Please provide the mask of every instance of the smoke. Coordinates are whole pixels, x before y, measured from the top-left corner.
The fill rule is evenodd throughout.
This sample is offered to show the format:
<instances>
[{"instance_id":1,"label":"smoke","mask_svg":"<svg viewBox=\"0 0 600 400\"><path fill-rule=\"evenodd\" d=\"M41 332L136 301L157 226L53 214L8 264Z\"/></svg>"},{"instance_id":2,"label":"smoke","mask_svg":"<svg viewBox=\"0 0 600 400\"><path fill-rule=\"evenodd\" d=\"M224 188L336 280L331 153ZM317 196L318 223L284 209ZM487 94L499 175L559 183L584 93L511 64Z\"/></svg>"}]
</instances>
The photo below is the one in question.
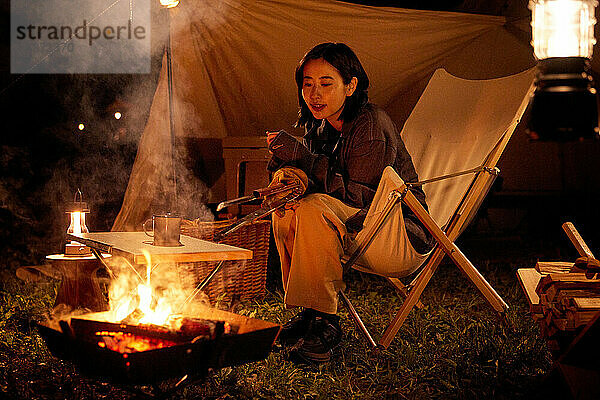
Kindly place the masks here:
<instances>
[{"instance_id":1,"label":"smoke","mask_svg":"<svg viewBox=\"0 0 600 400\"><path fill-rule=\"evenodd\" d=\"M46 137L54 139L56 151L50 148L47 154L39 154L46 161L41 175L46 177L45 184L34 193L48 207L44 215L49 225L47 230L63 232L65 204L73 200L74 193L80 189L91 210L87 226L93 231L105 231L110 229L120 208L137 151L137 146L144 128L154 94L161 65L165 36L163 16L159 7L153 4L152 43L152 66L150 74L84 75L60 76L54 77L47 86L45 96L61 105L64 118L60 123L44 129ZM195 183L190 189L207 190Z\"/></svg>"},{"instance_id":2,"label":"smoke","mask_svg":"<svg viewBox=\"0 0 600 400\"><path fill-rule=\"evenodd\" d=\"M49 203L50 207L48 211L56 222L53 228L62 231L66 230L66 226L60 227L66 220L65 209L68 203L74 201L74 196L78 189L83 193L83 200L88 203L90 210L88 221L88 227L92 230L108 230L118 210L128 181L129 173L131 169L133 153L132 149L111 149L104 146L98 149L93 148L96 144L95 138L84 137L78 142L80 146L74 154L67 155L56 162L49 172L50 176L45 186L38 194ZM73 135L74 133L66 131L64 135ZM127 151L127 155L119 152Z\"/></svg>"},{"instance_id":3,"label":"smoke","mask_svg":"<svg viewBox=\"0 0 600 400\"><path fill-rule=\"evenodd\" d=\"M151 48L152 71L150 75L141 74L125 75L86 75L69 77L67 82L60 80L53 89L53 97L61 103L68 117L58 128L58 139L73 149L71 153L59 159L48 173L49 179L42 192L42 197L48 199L56 217L62 214L65 202L71 201L73 194L80 188L91 209L89 225L91 230L109 230L120 207L127 185L140 138L143 131L154 95L167 39L169 34L168 27L170 21L174 52L182 50L189 44L179 42L177 38L187 33L182 31L189 28L189 20L201 21L203 31L215 29L240 17L236 11L237 1L211 1L182 5L170 11L160 8L157 2L152 2ZM198 164L199 155L187 146L178 144L175 159L177 210L163 210L176 212L186 218L212 222L215 217L206 205L210 198L209 186L214 178L202 170L215 166ZM199 119L195 104L178 97L175 92L175 106L181 118L176 121L177 129L182 131L184 137L202 137L202 132L197 131L202 124ZM95 5L83 13L92 14L99 11ZM186 80L185 76L176 75L174 79ZM84 130L78 130L79 124L84 124ZM186 72L179 68L178 74ZM85 2L79 7L87 7Z\"/></svg>"},{"instance_id":4,"label":"smoke","mask_svg":"<svg viewBox=\"0 0 600 400\"><path fill-rule=\"evenodd\" d=\"M67 305L63 304L57 304L46 316L46 321L50 323L50 327L51 326L58 328L59 321L64 321L70 319L68 318L84 315L91 312L89 309L83 308L73 308Z\"/></svg>"},{"instance_id":5,"label":"smoke","mask_svg":"<svg viewBox=\"0 0 600 400\"><path fill-rule=\"evenodd\" d=\"M109 302L110 310L117 315L117 309L126 304L126 312L120 311L120 317L116 317L113 322L118 322L140 308L141 299L137 289L140 284L149 286L152 291L152 308L157 310L161 304L169 304L170 314L192 317L204 314L206 309L212 307L210 303L225 296L230 296L239 289L246 262L242 261L227 261L202 290L198 290L198 285L206 277L216 264L204 262L194 263L164 263L156 264L150 261L145 269L139 265L134 268L125 259L114 257L107 260L112 272L117 277L110 282L109 293Z\"/></svg>"},{"instance_id":6,"label":"smoke","mask_svg":"<svg viewBox=\"0 0 600 400\"><path fill-rule=\"evenodd\" d=\"M202 167L197 165L193 165L193 161L198 159L198 155L190 154L190 150L186 145L178 147L175 159L176 187L177 196L176 201L177 213L186 218L191 220L208 221L213 221L215 218L212 212L207 206L209 195L209 188L198 175L199 171Z\"/></svg>"},{"instance_id":7,"label":"smoke","mask_svg":"<svg viewBox=\"0 0 600 400\"><path fill-rule=\"evenodd\" d=\"M147 74L44 74L22 76L7 90L3 91L0 98L8 116L7 131L14 133L9 139L15 143L2 146L0 190L0 221L7 227L6 248L23 244L23 255L14 256L33 264L31 254L36 253L39 260L50 252L59 251L68 223L65 207L79 188L91 210L87 222L91 231L105 231L111 228L122 203L142 132L145 126L155 91L167 37L167 12L159 7L158 2L151 2L151 72ZM214 216L206 205L209 198L209 188L214 182L214 177L207 178L203 170L213 170L214 165L192 165L189 160L198 159L198 154L182 146L176 156L178 211L185 218L212 221ZM224 26L241 17L236 7L239 1L209 1L183 5L171 12L173 38L177 37L188 21L201 21L203 34L214 28ZM196 105L176 98L177 107L181 107L183 119L178 122L187 134L202 138ZM64 13L63 17L70 17L64 10L57 8L36 13L43 17ZM101 12L100 5L93 4L83 14L90 15ZM186 44L173 41L174 51L179 51ZM146 50L141 47L130 51L133 55ZM78 7L87 7L87 2L79 2ZM120 118L114 118L118 111Z\"/></svg>"}]
</instances>

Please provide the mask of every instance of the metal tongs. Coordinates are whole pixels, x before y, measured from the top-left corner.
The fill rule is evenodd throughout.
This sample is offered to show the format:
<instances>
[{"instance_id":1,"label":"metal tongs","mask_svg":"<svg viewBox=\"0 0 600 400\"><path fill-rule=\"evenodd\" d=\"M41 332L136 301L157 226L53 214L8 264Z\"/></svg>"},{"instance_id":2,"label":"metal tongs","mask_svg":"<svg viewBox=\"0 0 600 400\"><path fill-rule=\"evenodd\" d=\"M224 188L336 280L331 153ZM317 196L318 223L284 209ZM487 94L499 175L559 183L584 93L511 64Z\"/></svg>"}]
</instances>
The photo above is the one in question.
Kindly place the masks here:
<instances>
[{"instance_id":1,"label":"metal tongs","mask_svg":"<svg viewBox=\"0 0 600 400\"><path fill-rule=\"evenodd\" d=\"M219 242L226 236L246 225L251 223L256 220L269 215L279 209L283 208L288 203L297 199L302 195L303 191L301 184L296 182L287 184L281 183L268 187L254 190L251 195L225 201L217 205L217 212L229 206L241 204L260 199L265 200L260 208L235 222L226 229L214 235L214 241ZM279 199L272 201L268 201L267 198L273 195L289 191L290 193Z\"/></svg>"},{"instance_id":2,"label":"metal tongs","mask_svg":"<svg viewBox=\"0 0 600 400\"><path fill-rule=\"evenodd\" d=\"M276 194L290 190L296 190L300 188L300 185L297 183L293 183L287 184L279 183L270 187L261 188L254 190L251 195L246 196L224 201L219 203L216 210L219 211L229 206L241 204L249 202L270 196Z\"/></svg>"},{"instance_id":3,"label":"metal tongs","mask_svg":"<svg viewBox=\"0 0 600 400\"><path fill-rule=\"evenodd\" d=\"M244 226L249 224L258 219L268 215L283 207L290 202L295 200L303 194L304 190L302 186L298 182L287 184L281 183L268 187L254 190L251 195L225 201L217 205L217 212L229 206L241 204L260 199L264 200L260 208L235 222L226 229L214 234L213 239L217 243L222 241L228 235ZM183 304L182 307L194 298L213 278L223 265L224 261L222 260L214 267L202 281L186 299ZM268 197L276 194L282 193L290 190L290 193L279 199L269 202Z\"/></svg>"}]
</instances>

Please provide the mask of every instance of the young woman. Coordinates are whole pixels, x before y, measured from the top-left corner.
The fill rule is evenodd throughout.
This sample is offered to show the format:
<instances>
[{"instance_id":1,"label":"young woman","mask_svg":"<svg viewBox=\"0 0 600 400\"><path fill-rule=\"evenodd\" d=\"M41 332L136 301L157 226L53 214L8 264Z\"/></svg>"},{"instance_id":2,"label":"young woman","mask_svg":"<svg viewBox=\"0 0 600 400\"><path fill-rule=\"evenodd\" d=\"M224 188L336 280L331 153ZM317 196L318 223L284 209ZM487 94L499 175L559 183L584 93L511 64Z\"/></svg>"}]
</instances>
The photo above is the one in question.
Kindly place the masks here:
<instances>
[{"instance_id":1,"label":"young woman","mask_svg":"<svg viewBox=\"0 0 600 400\"><path fill-rule=\"evenodd\" d=\"M284 325L279 337L282 345L289 346L289 359L299 362L324 362L330 359L332 350L341 342L342 333L337 315L337 292L343 288L341 258L352 251L360 240L363 229L373 222L371 216L380 211L390 191L400 186L402 181L413 182L418 180L413 164L394 124L386 113L368 101L369 79L358 58L347 45L340 43L323 43L314 47L300 61L295 74L300 108L297 125L306 129L302 144L284 131L268 132L267 141L272 157L269 167L279 177L300 176L308 184L306 195L282 216L273 215L273 230L281 262L286 306L301 307L302 311ZM424 261L432 247L431 237L411 211L398 205L377 238L359 262L366 271L387 276L405 276L411 273ZM425 207L425 196L421 188L412 188L414 193Z\"/></svg>"}]
</instances>

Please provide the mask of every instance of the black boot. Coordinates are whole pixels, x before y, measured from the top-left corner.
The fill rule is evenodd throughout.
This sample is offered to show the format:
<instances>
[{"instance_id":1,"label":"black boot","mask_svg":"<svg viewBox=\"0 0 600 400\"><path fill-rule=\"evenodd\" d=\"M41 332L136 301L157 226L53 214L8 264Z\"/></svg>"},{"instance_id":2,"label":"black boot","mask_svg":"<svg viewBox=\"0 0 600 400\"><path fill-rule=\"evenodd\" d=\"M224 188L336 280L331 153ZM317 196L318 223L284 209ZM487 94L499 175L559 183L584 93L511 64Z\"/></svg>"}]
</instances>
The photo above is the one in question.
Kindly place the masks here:
<instances>
[{"instance_id":1,"label":"black boot","mask_svg":"<svg viewBox=\"0 0 600 400\"><path fill-rule=\"evenodd\" d=\"M331 359L332 351L340 344L343 334L340 325L338 316L329 314L323 314L317 312L317 316L312 320L306 334L291 347L288 352L288 359L293 362L300 363L320 363L327 362Z\"/></svg>"},{"instance_id":2,"label":"black boot","mask_svg":"<svg viewBox=\"0 0 600 400\"><path fill-rule=\"evenodd\" d=\"M311 322L315 317L316 310L311 309L304 309L297 314L283 325L278 337L279 343L283 346L290 346L294 344L307 333Z\"/></svg>"}]
</instances>

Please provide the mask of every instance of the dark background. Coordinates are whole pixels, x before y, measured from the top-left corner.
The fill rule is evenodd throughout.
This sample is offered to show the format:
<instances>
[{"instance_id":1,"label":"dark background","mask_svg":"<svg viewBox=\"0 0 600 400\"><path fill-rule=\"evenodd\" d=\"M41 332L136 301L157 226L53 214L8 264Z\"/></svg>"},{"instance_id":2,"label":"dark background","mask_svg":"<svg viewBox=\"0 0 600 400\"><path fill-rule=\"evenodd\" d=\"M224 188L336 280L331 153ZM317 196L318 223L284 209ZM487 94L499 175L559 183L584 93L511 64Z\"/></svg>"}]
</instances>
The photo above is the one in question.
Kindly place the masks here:
<instances>
[{"instance_id":1,"label":"dark background","mask_svg":"<svg viewBox=\"0 0 600 400\"><path fill-rule=\"evenodd\" d=\"M137 149L137 143L144 127L156 86L164 44L162 32L153 29L164 25L165 17L157 4L152 7L152 45L151 74L10 74L10 1L2 0L1 24L3 32L0 50L3 56L0 68L0 109L3 115L0 160L0 265L40 263L45 255L61 251L68 220L65 210L66 203L73 200L76 191L80 188L91 209L87 225L91 230L102 231L109 230L120 207ZM118 120L113 116L116 111L122 112L122 118ZM79 123L86 125L83 131L78 130Z\"/></svg>"}]
</instances>

